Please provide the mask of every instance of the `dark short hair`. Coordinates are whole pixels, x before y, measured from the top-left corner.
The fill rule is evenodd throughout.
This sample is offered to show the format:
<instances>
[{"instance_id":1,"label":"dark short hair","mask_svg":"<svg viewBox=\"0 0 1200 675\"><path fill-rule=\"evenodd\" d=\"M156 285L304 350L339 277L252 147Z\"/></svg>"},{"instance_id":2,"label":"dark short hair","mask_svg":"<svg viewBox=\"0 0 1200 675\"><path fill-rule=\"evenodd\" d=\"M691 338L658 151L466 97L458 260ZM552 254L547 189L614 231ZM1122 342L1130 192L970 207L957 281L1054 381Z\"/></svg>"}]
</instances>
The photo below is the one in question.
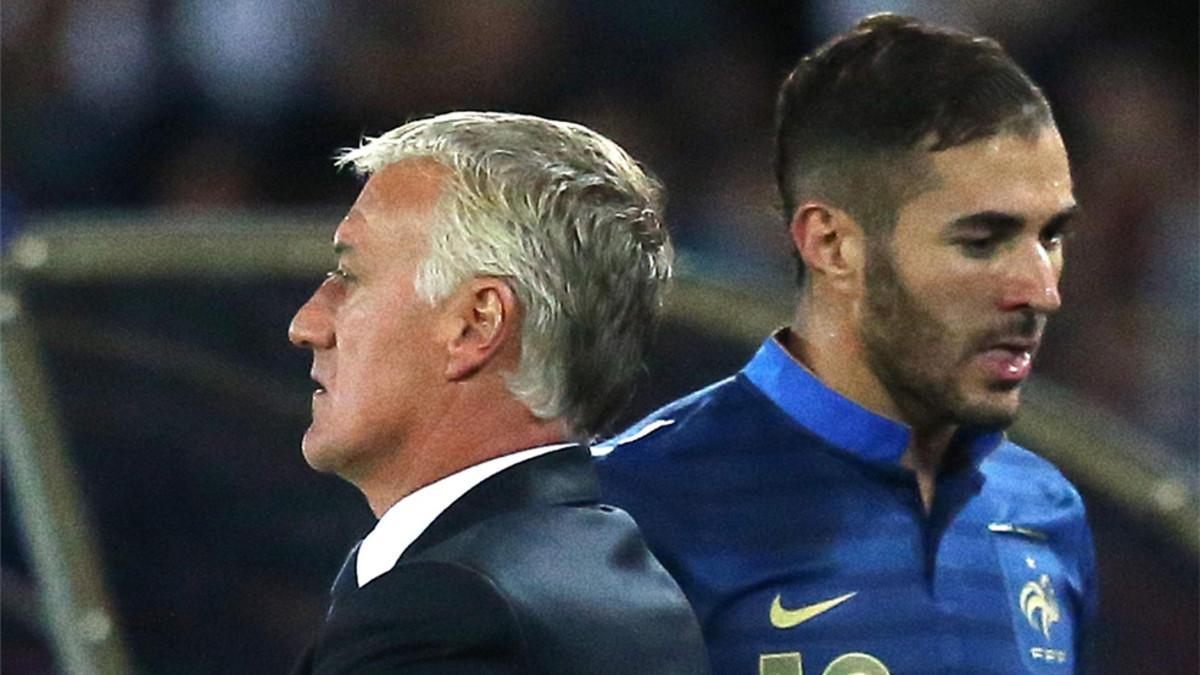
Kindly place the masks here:
<instances>
[{"instance_id":1,"label":"dark short hair","mask_svg":"<svg viewBox=\"0 0 1200 675\"><path fill-rule=\"evenodd\" d=\"M1049 106L1042 92L995 40L922 23L909 17L881 14L870 16L801 59L780 88L777 111L775 171L787 224L798 206L815 198L850 213L868 233L889 232L902 205L929 185L924 153L935 152L1006 132L1032 137L1054 123ZM804 265L797 255L798 282L804 278Z\"/></svg>"}]
</instances>

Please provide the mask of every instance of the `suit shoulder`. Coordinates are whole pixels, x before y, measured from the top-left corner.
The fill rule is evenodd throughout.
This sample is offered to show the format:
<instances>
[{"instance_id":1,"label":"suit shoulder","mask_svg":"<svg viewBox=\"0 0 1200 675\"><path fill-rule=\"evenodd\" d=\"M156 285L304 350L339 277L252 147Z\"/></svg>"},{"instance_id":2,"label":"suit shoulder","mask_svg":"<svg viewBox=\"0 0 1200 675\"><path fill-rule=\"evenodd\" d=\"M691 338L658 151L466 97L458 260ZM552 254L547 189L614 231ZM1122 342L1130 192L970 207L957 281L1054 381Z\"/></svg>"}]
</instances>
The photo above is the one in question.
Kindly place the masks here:
<instances>
[{"instance_id":1,"label":"suit shoulder","mask_svg":"<svg viewBox=\"0 0 1200 675\"><path fill-rule=\"evenodd\" d=\"M376 673L408 671L438 665L442 672L503 673L527 672L527 652L517 615L493 580L470 567L440 560L424 560L399 565L368 583L337 604L325 626L322 638L314 653L314 673Z\"/></svg>"},{"instance_id":2,"label":"suit shoulder","mask_svg":"<svg viewBox=\"0 0 1200 675\"><path fill-rule=\"evenodd\" d=\"M480 522L428 551L426 556L465 565L489 577L507 595L525 606L551 601L550 595L565 595L577 599L606 593L604 582L617 583L620 577L630 575L620 583L642 584L661 580L634 521L623 511L611 506L596 504L546 506L524 509L497 515Z\"/></svg>"},{"instance_id":3,"label":"suit shoulder","mask_svg":"<svg viewBox=\"0 0 1200 675\"><path fill-rule=\"evenodd\" d=\"M467 566L490 579L515 614L536 672L614 673L629 672L681 673L706 671L700 630L682 592L649 552L632 519L620 509L602 505L559 505L520 510L491 517L428 550L422 555Z\"/></svg>"}]
</instances>

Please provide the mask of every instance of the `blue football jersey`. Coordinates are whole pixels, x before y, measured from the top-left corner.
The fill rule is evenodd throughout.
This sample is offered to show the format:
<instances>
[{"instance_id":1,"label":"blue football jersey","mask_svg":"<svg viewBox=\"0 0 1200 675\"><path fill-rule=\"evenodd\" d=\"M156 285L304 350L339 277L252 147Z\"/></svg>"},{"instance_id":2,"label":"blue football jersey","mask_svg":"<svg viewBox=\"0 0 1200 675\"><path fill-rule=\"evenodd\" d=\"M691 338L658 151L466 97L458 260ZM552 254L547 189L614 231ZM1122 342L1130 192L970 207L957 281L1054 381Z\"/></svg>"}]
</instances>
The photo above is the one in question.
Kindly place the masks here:
<instances>
[{"instance_id":1,"label":"blue football jersey","mask_svg":"<svg viewBox=\"0 0 1200 675\"><path fill-rule=\"evenodd\" d=\"M958 433L929 512L923 507L914 473L898 463L910 440L908 427L870 412L831 390L790 357L776 339L769 339L745 368L736 375L671 404L595 451L605 499L634 515L653 551L686 592L701 622L715 672L771 675L1065 673L1077 669L1097 598L1091 537L1079 494L1051 464L995 433Z\"/></svg>"}]
</instances>

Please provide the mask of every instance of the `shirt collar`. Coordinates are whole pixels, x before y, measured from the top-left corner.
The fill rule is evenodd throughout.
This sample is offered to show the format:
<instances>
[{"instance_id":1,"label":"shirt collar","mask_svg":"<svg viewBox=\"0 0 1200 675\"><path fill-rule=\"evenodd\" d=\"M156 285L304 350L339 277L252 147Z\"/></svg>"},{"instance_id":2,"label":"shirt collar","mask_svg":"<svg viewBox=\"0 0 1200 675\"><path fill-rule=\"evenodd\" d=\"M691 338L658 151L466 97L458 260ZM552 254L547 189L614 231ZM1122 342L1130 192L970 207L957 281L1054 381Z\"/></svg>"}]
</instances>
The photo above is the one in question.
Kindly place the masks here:
<instances>
[{"instance_id":1,"label":"shirt collar","mask_svg":"<svg viewBox=\"0 0 1200 675\"><path fill-rule=\"evenodd\" d=\"M466 468L423 487L400 500L386 511L362 542L358 552L356 567L357 584L360 588L393 568L403 553L441 514L466 493L488 478L523 461L574 445L573 443L560 443L532 448L494 458Z\"/></svg>"},{"instance_id":2,"label":"shirt collar","mask_svg":"<svg viewBox=\"0 0 1200 675\"><path fill-rule=\"evenodd\" d=\"M868 461L898 463L909 444L911 430L908 426L870 411L828 387L786 350L779 340L782 331L766 340L742 372L749 381L788 416L829 444ZM1004 436L1000 431L977 432L964 429L960 431L953 443L963 443L972 462L976 463L997 446Z\"/></svg>"}]
</instances>

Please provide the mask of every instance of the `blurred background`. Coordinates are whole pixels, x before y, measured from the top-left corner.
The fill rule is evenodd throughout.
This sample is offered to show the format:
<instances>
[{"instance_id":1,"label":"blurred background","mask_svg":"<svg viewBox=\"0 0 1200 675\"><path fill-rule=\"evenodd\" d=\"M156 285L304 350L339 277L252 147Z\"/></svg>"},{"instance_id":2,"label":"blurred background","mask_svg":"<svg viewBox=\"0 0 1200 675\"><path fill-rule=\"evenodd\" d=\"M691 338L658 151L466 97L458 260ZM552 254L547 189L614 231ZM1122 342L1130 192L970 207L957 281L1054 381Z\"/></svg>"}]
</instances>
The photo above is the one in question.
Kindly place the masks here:
<instances>
[{"instance_id":1,"label":"blurred background","mask_svg":"<svg viewBox=\"0 0 1200 675\"><path fill-rule=\"evenodd\" d=\"M330 165L335 150L418 117L454 109L503 109L577 121L610 135L659 175L669 189L668 222L680 248L680 280L637 401L625 419L739 368L767 332L790 318L791 262L770 176L774 89L799 56L869 12L892 9L997 37L1047 91L1070 151L1084 217L1067 249L1063 312L1052 322L1024 417L1013 434L1058 463L1084 492L1097 535L1103 588L1102 672L1196 673L1200 668L1197 494L1200 443L1200 222L1198 218L1198 19L1195 1L1042 0L836 1L603 0L370 2L363 0L4 0L0 22L0 202L3 442L1 669L7 672L276 672L286 670L322 617L329 585L347 550L373 523L366 505L349 486L308 470L297 448L308 417L308 356L286 345L286 324L331 262L327 241L360 184Z\"/></svg>"}]
</instances>

